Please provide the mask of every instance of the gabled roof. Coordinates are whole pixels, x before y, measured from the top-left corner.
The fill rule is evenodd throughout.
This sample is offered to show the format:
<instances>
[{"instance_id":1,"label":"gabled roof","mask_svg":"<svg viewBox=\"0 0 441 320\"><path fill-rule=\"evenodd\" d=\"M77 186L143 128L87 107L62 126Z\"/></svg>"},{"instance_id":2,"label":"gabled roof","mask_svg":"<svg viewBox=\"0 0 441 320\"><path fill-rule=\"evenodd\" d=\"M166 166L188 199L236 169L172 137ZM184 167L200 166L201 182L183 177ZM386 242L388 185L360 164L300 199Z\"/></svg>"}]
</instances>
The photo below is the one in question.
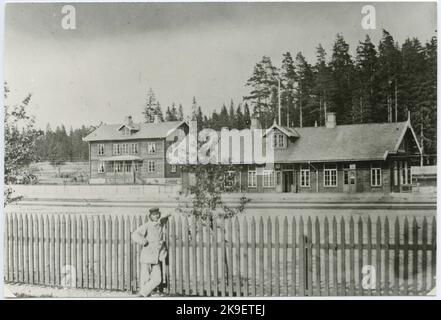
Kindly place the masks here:
<instances>
[{"instance_id":1,"label":"gabled roof","mask_svg":"<svg viewBox=\"0 0 441 320\"><path fill-rule=\"evenodd\" d=\"M415 141L416 146L420 149L412 128L409 121L396 123L377 123L345 125L338 125L334 128L318 127L310 127L296 128L295 130L299 133L300 137L293 142L285 149L275 149L275 162L287 162L352 161L375 160L385 160L390 153L396 153L401 142L407 130L411 131Z\"/></svg>"},{"instance_id":2,"label":"gabled roof","mask_svg":"<svg viewBox=\"0 0 441 320\"><path fill-rule=\"evenodd\" d=\"M268 128L264 134L264 136L268 135L269 133L275 129L279 130L287 136L291 138L292 137L296 137L298 138L300 136L298 132L293 128L291 127L287 127L279 126L279 125L275 123L269 128Z\"/></svg>"},{"instance_id":3,"label":"gabled roof","mask_svg":"<svg viewBox=\"0 0 441 320\"><path fill-rule=\"evenodd\" d=\"M143 123L133 125L139 130L135 132L130 135L123 135L119 129L124 125L117 124L102 125L90 134L83 138L83 141L98 141L121 140L147 139L150 138L165 138L172 132L183 124L187 123L183 121L165 121L167 122L151 123Z\"/></svg>"}]
</instances>

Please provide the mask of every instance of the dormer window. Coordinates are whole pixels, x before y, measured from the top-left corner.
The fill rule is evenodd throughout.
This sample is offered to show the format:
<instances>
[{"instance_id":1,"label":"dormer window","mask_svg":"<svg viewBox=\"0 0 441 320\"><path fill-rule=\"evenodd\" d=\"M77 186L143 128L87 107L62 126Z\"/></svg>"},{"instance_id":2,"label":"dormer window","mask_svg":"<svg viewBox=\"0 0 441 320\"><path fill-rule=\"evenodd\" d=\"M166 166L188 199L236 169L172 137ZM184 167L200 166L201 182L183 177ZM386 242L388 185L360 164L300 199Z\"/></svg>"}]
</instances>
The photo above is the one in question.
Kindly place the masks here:
<instances>
[{"instance_id":1,"label":"dormer window","mask_svg":"<svg viewBox=\"0 0 441 320\"><path fill-rule=\"evenodd\" d=\"M274 140L273 144L274 148L285 148L286 146L286 136L284 134L278 133L274 133Z\"/></svg>"},{"instance_id":2,"label":"dormer window","mask_svg":"<svg viewBox=\"0 0 441 320\"><path fill-rule=\"evenodd\" d=\"M130 129L126 127L124 127L123 131L123 135L130 135L131 133Z\"/></svg>"}]
</instances>

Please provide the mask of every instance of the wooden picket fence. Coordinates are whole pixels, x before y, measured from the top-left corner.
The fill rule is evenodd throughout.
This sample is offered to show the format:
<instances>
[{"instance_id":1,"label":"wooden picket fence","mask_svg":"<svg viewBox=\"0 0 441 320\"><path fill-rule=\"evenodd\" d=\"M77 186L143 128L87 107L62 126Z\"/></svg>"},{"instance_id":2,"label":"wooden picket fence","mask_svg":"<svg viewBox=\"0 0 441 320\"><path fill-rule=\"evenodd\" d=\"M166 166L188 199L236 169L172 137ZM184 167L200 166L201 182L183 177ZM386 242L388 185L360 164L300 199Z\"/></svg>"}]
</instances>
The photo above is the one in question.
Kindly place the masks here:
<instances>
[{"instance_id":1,"label":"wooden picket fence","mask_svg":"<svg viewBox=\"0 0 441 320\"><path fill-rule=\"evenodd\" d=\"M180 216L170 219L166 227L166 238L169 254L163 266L163 288L169 295L202 296L268 296L419 295L426 294L435 286L436 258L436 218L396 218L392 225L387 217L372 222L370 218L317 218L289 217L255 218L251 216L214 221L210 224L196 219ZM131 240L131 232L145 221L145 215L91 215L81 214L8 212L6 216L5 243L5 282L36 284L58 287L69 286L86 289L121 290L135 292L139 289L139 256L141 248Z\"/></svg>"}]
</instances>

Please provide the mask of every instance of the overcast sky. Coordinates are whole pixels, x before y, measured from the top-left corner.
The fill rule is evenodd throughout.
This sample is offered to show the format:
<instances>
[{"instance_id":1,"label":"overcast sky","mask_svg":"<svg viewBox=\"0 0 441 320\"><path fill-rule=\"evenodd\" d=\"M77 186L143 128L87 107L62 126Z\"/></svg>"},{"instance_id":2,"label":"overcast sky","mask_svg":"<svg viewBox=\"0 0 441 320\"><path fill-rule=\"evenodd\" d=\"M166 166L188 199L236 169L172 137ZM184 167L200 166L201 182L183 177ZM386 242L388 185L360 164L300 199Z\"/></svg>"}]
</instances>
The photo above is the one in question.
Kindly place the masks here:
<instances>
[{"instance_id":1,"label":"overcast sky","mask_svg":"<svg viewBox=\"0 0 441 320\"><path fill-rule=\"evenodd\" d=\"M173 3L151 4L76 4L76 30L64 30L61 25L63 3L53 4L8 4L6 8L5 61L5 78L11 90L7 103L17 103L30 91L33 95L30 112L36 116L37 125L43 129L48 122L53 127L64 123L65 127L96 124L102 121L109 123L120 123L126 115L132 114L135 121L141 121L141 111L149 86L154 90L163 108L173 102L182 103L186 112L190 110L191 100L194 95L207 114L233 99L239 103L248 92L245 82L250 77L254 65L264 55L270 56L276 66L280 66L282 54L288 50L294 55L301 50L311 64L315 62L315 49L320 42L329 54L337 33L341 32L350 45L352 54L357 44L369 34L376 46L381 36L381 28L387 29L400 44L408 37L417 37L424 43L436 34L436 3L374 3L376 10L376 29L366 31L361 26L361 8L366 3L265 3L207 3L179 4Z\"/></svg>"}]
</instances>

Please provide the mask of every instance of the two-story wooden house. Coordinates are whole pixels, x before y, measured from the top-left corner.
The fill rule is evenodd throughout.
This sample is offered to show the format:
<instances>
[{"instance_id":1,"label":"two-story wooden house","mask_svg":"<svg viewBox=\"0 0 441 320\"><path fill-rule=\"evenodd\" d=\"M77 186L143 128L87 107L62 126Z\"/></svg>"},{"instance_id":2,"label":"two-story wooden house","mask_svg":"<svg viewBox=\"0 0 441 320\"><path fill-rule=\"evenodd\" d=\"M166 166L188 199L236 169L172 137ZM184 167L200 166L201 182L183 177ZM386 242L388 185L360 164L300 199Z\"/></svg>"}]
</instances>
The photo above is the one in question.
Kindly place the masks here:
<instances>
[{"instance_id":1,"label":"two-story wooden house","mask_svg":"<svg viewBox=\"0 0 441 320\"><path fill-rule=\"evenodd\" d=\"M229 173L230 180L239 185L242 192L290 192L307 193L346 192L350 193L361 192L400 192L409 190L412 184L411 171L411 164L417 164L422 153L410 121L394 123L378 123L343 125L337 125L335 113L328 113L325 127L306 127L298 128L280 126L275 123L264 134L265 138L272 140L274 151L274 163L258 164L248 163L234 164L236 170ZM187 172L184 166L183 171L183 187L194 182L191 172ZM257 119L252 119L251 130L260 128Z\"/></svg>"},{"instance_id":2,"label":"two-story wooden house","mask_svg":"<svg viewBox=\"0 0 441 320\"><path fill-rule=\"evenodd\" d=\"M123 124L102 125L82 139L89 143L89 157L90 183L121 184L141 184L167 181L172 180L180 181L180 169L175 165L168 164L166 160L166 148L174 141L168 141L167 137L173 136L176 130L181 129L188 134L188 124L182 121L161 122L157 116L153 123L134 123L131 116L127 116Z\"/></svg>"}]
</instances>

